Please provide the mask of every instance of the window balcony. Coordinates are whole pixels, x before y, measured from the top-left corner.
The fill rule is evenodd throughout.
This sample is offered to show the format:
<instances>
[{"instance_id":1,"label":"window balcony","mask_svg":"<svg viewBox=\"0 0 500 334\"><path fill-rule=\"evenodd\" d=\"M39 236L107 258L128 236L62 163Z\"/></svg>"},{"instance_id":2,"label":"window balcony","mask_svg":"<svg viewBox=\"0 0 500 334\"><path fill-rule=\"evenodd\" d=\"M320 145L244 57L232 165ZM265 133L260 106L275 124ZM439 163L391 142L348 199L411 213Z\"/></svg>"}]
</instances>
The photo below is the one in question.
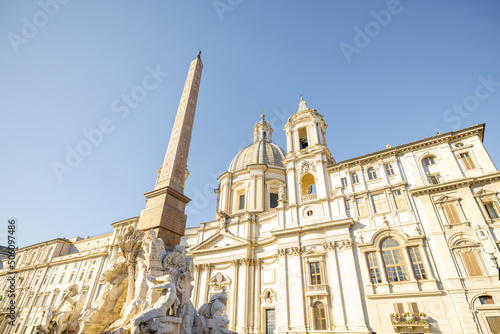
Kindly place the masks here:
<instances>
[{"instance_id":1,"label":"window balcony","mask_svg":"<svg viewBox=\"0 0 500 334\"><path fill-rule=\"evenodd\" d=\"M422 329L426 333L430 333L429 323L428 322L426 313L416 313L412 314L408 313L392 313L391 316L391 320L395 333L405 332L409 330L411 331L418 328Z\"/></svg>"},{"instance_id":2,"label":"window balcony","mask_svg":"<svg viewBox=\"0 0 500 334\"><path fill-rule=\"evenodd\" d=\"M306 296L329 295L328 294L328 285L324 284L317 284L313 285L307 285L306 288Z\"/></svg>"},{"instance_id":3,"label":"window balcony","mask_svg":"<svg viewBox=\"0 0 500 334\"><path fill-rule=\"evenodd\" d=\"M314 201L317 199L317 194L309 194L307 195L302 195L301 198L301 202L303 203L307 202Z\"/></svg>"}]
</instances>

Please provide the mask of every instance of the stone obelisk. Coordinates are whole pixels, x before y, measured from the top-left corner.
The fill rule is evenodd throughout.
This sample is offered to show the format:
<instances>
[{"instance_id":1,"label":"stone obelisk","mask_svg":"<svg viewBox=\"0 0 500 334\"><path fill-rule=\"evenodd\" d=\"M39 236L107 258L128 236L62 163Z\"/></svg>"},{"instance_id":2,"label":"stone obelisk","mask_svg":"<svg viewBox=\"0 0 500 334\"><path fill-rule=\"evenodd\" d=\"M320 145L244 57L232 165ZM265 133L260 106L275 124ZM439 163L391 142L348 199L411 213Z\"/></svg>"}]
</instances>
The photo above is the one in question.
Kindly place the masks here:
<instances>
[{"instance_id":1,"label":"stone obelisk","mask_svg":"<svg viewBox=\"0 0 500 334\"><path fill-rule=\"evenodd\" d=\"M167 151L162 167L158 172L156 183L154 190L145 194L146 199L146 208L142 211L139 219L138 228L144 230L153 229L157 237L163 240L167 248L172 248L179 244L180 240L184 233L187 217L184 213L185 207L190 199L184 195L184 187L187 175L187 161L201 77L203 65L200 58L201 50L197 58L191 62L186 81L171 134Z\"/></svg>"}]
</instances>

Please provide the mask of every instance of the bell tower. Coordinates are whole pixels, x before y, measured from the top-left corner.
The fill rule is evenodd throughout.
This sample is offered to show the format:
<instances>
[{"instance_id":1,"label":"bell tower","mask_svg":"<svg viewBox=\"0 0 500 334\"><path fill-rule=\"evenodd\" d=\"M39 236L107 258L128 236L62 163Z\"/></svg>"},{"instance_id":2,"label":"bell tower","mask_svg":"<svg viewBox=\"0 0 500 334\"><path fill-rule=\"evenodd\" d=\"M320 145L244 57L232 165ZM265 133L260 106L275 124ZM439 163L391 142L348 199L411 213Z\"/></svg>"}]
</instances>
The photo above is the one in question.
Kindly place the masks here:
<instances>
[{"instance_id":1,"label":"bell tower","mask_svg":"<svg viewBox=\"0 0 500 334\"><path fill-rule=\"evenodd\" d=\"M190 199L184 195L184 188L187 175L187 162L201 76L203 66L200 56L201 50L197 58L191 62L184 88L171 134L168 147L162 167L158 172L154 190L145 194L146 200L146 208L142 211L139 219L138 228L144 230L153 229L157 237L162 239L167 247L174 247L179 244L180 240L184 233L187 217L184 213L185 207Z\"/></svg>"},{"instance_id":2,"label":"bell tower","mask_svg":"<svg viewBox=\"0 0 500 334\"><path fill-rule=\"evenodd\" d=\"M283 161L287 169L287 185L289 204L300 204L308 202L318 201L329 197L330 188L327 175L326 165L334 161L327 146L326 137L326 130L327 126L322 116L314 109L309 108L303 97L301 97L298 110L288 121L284 128L287 138L287 153L286 157Z\"/></svg>"}]
</instances>

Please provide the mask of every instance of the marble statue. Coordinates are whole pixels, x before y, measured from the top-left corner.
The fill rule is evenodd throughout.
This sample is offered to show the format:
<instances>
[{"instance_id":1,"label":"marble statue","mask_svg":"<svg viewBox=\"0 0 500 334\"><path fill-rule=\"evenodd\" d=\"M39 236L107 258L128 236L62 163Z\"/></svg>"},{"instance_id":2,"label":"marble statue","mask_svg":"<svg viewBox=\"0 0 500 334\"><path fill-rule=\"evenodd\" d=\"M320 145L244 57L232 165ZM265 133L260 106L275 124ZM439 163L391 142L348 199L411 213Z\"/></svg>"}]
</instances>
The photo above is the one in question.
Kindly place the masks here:
<instances>
[{"instance_id":1,"label":"marble statue","mask_svg":"<svg viewBox=\"0 0 500 334\"><path fill-rule=\"evenodd\" d=\"M77 284L73 284L68 287L68 292L63 299L57 309L53 310L52 307L47 308L46 312L41 324L37 326L37 333L53 334L61 334L65 331L72 331L78 324L78 319L82 310L85 298L86 297L79 293L79 289Z\"/></svg>"},{"instance_id":2,"label":"marble statue","mask_svg":"<svg viewBox=\"0 0 500 334\"><path fill-rule=\"evenodd\" d=\"M166 334L194 334L201 333L212 334L233 333L227 330L228 320L224 313L228 296L224 292L213 295L208 303L201 307L198 314L191 301L192 284L194 277L194 260L187 256L183 247L177 246L171 251L166 251L163 241L155 236L153 231L146 232L129 225L121 230L110 253L111 259L102 276L102 287L97 297L89 308L82 310L85 298L80 292L77 284L72 285L58 308L49 307L41 324L37 328L39 334L92 334L97 333L120 334L141 334L145 333Z\"/></svg>"},{"instance_id":3,"label":"marble statue","mask_svg":"<svg viewBox=\"0 0 500 334\"><path fill-rule=\"evenodd\" d=\"M140 325L155 318L161 318L167 315L175 315L176 311L176 307L179 303L177 296L177 288L171 275L165 275L155 279L149 278L147 280L150 289L161 291L161 296L155 304L150 308L140 313L132 319L131 334L140 334Z\"/></svg>"}]
</instances>

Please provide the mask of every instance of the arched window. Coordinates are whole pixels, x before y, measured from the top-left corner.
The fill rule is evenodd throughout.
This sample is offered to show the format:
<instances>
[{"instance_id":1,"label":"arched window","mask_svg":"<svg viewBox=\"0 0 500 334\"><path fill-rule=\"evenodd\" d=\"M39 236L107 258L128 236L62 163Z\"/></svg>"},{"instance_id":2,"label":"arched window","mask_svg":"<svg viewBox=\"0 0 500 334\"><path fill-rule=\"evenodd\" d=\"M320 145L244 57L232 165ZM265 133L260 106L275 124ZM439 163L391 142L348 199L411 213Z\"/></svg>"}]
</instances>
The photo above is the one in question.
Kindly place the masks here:
<instances>
[{"instance_id":1,"label":"arched window","mask_svg":"<svg viewBox=\"0 0 500 334\"><path fill-rule=\"evenodd\" d=\"M91 279L93 275L94 271L93 267L89 272L88 279Z\"/></svg>"},{"instance_id":2,"label":"arched window","mask_svg":"<svg viewBox=\"0 0 500 334\"><path fill-rule=\"evenodd\" d=\"M315 179L313 175L309 173L305 174L302 178L302 195L305 195L316 194L316 190Z\"/></svg>"},{"instance_id":3,"label":"arched window","mask_svg":"<svg viewBox=\"0 0 500 334\"><path fill-rule=\"evenodd\" d=\"M368 176L369 180L372 180L377 178L377 174L374 168L372 167L368 169Z\"/></svg>"},{"instance_id":4,"label":"arched window","mask_svg":"<svg viewBox=\"0 0 500 334\"><path fill-rule=\"evenodd\" d=\"M486 295L482 295L484 296L480 296L479 299L481 305L490 304L495 304L492 296Z\"/></svg>"},{"instance_id":5,"label":"arched window","mask_svg":"<svg viewBox=\"0 0 500 334\"><path fill-rule=\"evenodd\" d=\"M75 275L75 272L72 272L68 282L72 282Z\"/></svg>"},{"instance_id":6,"label":"arched window","mask_svg":"<svg viewBox=\"0 0 500 334\"><path fill-rule=\"evenodd\" d=\"M435 157L433 156L428 156L426 157L422 160L422 162L424 166L424 167L428 167L429 166L437 164L435 162Z\"/></svg>"},{"instance_id":7,"label":"arched window","mask_svg":"<svg viewBox=\"0 0 500 334\"><path fill-rule=\"evenodd\" d=\"M298 129L299 141L300 148L301 150L306 148L309 146L307 132L307 128L305 127L303 127Z\"/></svg>"},{"instance_id":8,"label":"arched window","mask_svg":"<svg viewBox=\"0 0 500 334\"><path fill-rule=\"evenodd\" d=\"M391 282L404 281L408 281L408 276L406 267L405 260L402 249L398 242L395 239L389 238L382 243L382 249L383 257L388 279Z\"/></svg>"},{"instance_id":9,"label":"arched window","mask_svg":"<svg viewBox=\"0 0 500 334\"><path fill-rule=\"evenodd\" d=\"M60 281L59 279L59 283L62 283L64 279L65 275L65 274L64 272L61 276Z\"/></svg>"},{"instance_id":10,"label":"arched window","mask_svg":"<svg viewBox=\"0 0 500 334\"><path fill-rule=\"evenodd\" d=\"M385 169L386 167L386 172L388 176L391 176L395 174L392 164L386 164Z\"/></svg>"},{"instance_id":11,"label":"arched window","mask_svg":"<svg viewBox=\"0 0 500 334\"><path fill-rule=\"evenodd\" d=\"M327 330L326 313L325 308L322 302L316 302L313 307L314 319L314 330Z\"/></svg>"},{"instance_id":12,"label":"arched window","mask_svg":"<svg viewBox=\"0 0 500 334\"><path fill-rule=\"evenodd\" d=\"M358 184L359 182L358 174L355 172L353 172L352 175L352 180L353 184Z\"/></svg>"},{"instance_id":13,"label":"arched window","mask_svg":"<svg viewBox=\"0 0 500 334\"><path fill-rule=\"evenodd\" d=\"M53 284L55 282L56 276L57 275L53 275L51 280L50 283L51 284Z\"/></svg>"},{"instance_id":14,"label":"arched window","mask_svg":"<svg viewBox=\"0 0 500 334\"><path fill-rule=\"evenodd\" d=\"M85 275L85 271L82 271L79 278L79 281L82 281Z\"/></svg>"}]
</instances>

